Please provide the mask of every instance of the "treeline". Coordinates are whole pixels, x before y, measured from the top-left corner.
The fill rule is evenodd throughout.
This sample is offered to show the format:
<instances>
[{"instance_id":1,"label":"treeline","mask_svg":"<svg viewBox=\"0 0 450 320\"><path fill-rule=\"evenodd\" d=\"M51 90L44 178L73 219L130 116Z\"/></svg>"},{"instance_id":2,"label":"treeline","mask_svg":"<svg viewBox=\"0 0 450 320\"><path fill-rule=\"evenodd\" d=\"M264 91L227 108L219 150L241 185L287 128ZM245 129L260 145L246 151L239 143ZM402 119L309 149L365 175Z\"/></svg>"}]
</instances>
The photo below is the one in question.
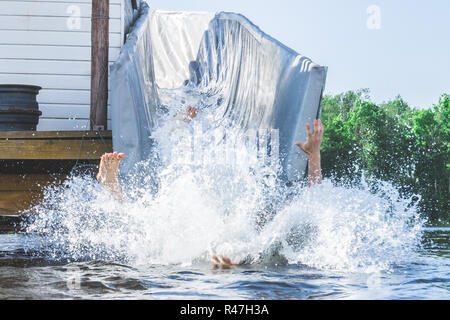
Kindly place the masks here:
<instances>
[{"instance_id":1,"label":"treeline","mask_svg":"<svg viewBox=\"0 0 450 320\"><path fill-rule=\"evenodd\" d=\"M449 160L450 138L450 94L443 94L435 105L427 109L413 109L399 96L394 100L378 105L370 101L368 89L332 95L324 96L322 103L322 119L325 129L322 147L322 165L324 177L329 177L338 183L361 183L362 173L370 181L382 180L391 182L400 192L402 196L409 197L416 203L421 213L427 216L431 224L450 224L449 201L450 164Z\"/></svg>"}]
</instances>

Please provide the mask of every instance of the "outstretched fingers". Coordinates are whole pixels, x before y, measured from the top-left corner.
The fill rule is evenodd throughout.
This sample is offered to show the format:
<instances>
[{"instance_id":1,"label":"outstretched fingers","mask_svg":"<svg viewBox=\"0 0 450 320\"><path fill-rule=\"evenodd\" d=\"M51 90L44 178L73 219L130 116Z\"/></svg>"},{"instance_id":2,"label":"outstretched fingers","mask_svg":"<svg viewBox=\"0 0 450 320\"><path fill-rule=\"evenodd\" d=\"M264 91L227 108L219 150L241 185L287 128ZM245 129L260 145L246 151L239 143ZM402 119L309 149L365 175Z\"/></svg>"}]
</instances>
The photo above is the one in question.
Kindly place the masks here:
<instances>
[{"instance_id":1,"label":"outstretched fingers","mask_svg":"<svg viewBox=\"0 0 450 320\"><path fill-rule=\"evenodd\" d=\"M222 254L221 258L224 263L231 266L234 265L231 261L231 259L223 255Z\"/></svg>"},{"instance_id":2,"label":"outstretched fingers","mask_svg":"<svg viewBox=\"0 0 450 320\"><path fill-rule=\"evenodd\" d=\"M301 150L305 151L305 149L303 143L299 142L296 142L295 145L297 145Z\"/></svg>"},{"instance_id":3,"label":"outstretched fingers","mask_svg":"<svg viewBox=\"0 0 450 320\"><path fill-rule=\"evenodd\" d=\"M311 128L308 122L306 125L308 134L308 138L310 138L314 135L315 136L322 136L323 134L323 125L320 119L314 119L313 122L314 134L311 133Z\"/></svg>"},{"instance_id":4,"label":"outstretched fingers","mask_svg":"<svg viewBox=\"0 0 450 320\"><path fill-rule=\"evenodd\" d=\"M231 259L223 255L220 256L220 259L217 255L213 254L212 257L214 268L230 269L236 266L237 265L231 262Z\"/></svg>"},{"instance_id":5,"label":"outstretched fingers","mask_svg":"<svg viewBox=\"0 0 450 320\"><path fill-rule=\"evenodd\" d=\"M315 144L315 143L319 143L322 139L324 131L323 125L320 119L314 119L313 122L314 134L311 130L311 124L306 122L307 140L305 143L297 142L294 144L297 146L303 151L307 154L310 154L312 150L311 151L311 146Z\"/></svg>"},{"instance_id":6,"label":"outstretched fingers","mask_svg":"<svg viewBox=\"0 0 450 320\"><path fill-rule=\"evenodd\" d=\"M311 127L309 123L308 124L307 122L306 127L308 138L311 138L312 136Z\"/></svg>"},{"instance_id":7,"label":"outstretched fingers","mask_svg":"<svg viewBox=\"0 0 450 320\"><path fill-rule=\"evenodd\" d=\"M219 268L221 264L221 262L219 258L215 255L212 255L213 263L215 268Z\"/></svg>"},{"instance_id":8,"label":"outstretched fingers","mask_svg":"<svg viewBox=\"0 0 450 320\"><path fill-rule=\"evenodd\" d=\"M322 137L324 132L324 128L322 123L320 119L318 119L317 122L318 123L317 128L319 136Z\"/></svg>"}]
</instances>

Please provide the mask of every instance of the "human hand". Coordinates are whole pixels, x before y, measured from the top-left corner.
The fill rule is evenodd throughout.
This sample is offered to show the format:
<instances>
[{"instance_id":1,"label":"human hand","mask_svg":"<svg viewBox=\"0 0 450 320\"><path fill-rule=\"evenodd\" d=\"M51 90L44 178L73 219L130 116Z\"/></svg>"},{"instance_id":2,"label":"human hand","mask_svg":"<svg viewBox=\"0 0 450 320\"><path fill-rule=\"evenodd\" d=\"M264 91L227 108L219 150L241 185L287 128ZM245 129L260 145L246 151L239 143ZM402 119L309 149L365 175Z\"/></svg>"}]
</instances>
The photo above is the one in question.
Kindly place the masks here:
<instances>
[{"instance_id":1,"label":"human hand","mask_svg":"<svg viewBox=\"0 0 450 320\"><path fill-rule=\"evenodd\" d=\"M311 159L311 158L320 157L320 148L324 131L322 123L320 119L315 119L313 123L314 127L314 134L312 134L310 124L308 123L306 124L307 136L307 141L304 143L299 142L295 143L301 150L305 152L307 156Z\"/></svg>"},{"instance_id":2,"label":"human hand","mask_svg":"<svg viewBox=\"0 0 450 320\"><path fill-rule=\"evenodd\" d=\"M215 254L212 256L213 264L215 269L219 268L226 269L230 269L235 267L237 265L233 263L232 263L230 258L227 257L223 255L220 256L220 258L216 255Z\"/></svg>"}]
</instances>

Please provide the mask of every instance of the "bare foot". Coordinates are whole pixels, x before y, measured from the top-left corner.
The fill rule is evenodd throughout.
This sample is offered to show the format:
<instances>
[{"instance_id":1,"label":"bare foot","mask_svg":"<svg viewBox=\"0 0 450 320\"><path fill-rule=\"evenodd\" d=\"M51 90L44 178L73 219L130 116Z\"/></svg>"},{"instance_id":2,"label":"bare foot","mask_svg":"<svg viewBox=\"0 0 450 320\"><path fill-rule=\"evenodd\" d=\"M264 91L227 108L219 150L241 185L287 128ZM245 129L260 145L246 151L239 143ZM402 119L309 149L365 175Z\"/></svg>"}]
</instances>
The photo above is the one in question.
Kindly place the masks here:
<instances>
[{"instance_id":1,"label":"bare foot","mask_svg":"<svg viewBox=\"0 0 450 320\"><path fill-rule=\"evenodd\" d=\"M217 255L213 255L212 257L213 263L215 269L219 268L226 269L230 269L235 267L237 265L233 263L232 263L230 259L227 257L223 255L220 256L220 259Z\"/></svg>"},{"instance_id":2,"label":"bare foot","mask_svg":"<svg viewBox=\"0 0 450 320\"><path fill-rule=\"evenodd\" d=\"M107 153L102 156L100 161L99 172L97 176L98 181L103 184L107 184L118 183L118 172L120 161L127 156L123 153L119 153L115 152L113 153Z\"/></svg>"}]
</instances>

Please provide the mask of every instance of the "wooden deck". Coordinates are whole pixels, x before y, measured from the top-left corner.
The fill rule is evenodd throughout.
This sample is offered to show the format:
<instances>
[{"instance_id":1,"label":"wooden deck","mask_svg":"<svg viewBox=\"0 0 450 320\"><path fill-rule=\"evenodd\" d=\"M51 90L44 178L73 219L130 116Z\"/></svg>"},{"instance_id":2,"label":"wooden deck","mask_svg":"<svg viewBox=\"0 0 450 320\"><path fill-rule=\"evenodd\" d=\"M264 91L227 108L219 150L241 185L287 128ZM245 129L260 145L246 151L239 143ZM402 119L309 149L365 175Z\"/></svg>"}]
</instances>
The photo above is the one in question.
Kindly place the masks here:
<instances>
[{"instance_id":1,"label":"wooden deck","mask_svg":"<svg viewBox=\"0 0 450 320\"><path fill-rule=\"evenodd\" d=\"M97 160L103 153L112 149L112 136L111 131L106 131L101 133L90 131L32 131L28 132L0 132L0 159L3 160L67 160Z\"/></svg>"},{"instance_id":2,"label":"wooden deck","mask_svg":"<svg viewBox=\"0 0 450 320\"><path fill-rule=\"evenodd\" d=\"M94 168L98 165L100 156L104 153L112 151L112 131L105 131L100 133L91 131L31 131L29 132L0 132L0 215L15 215L35 204L42 198L42 189L52 183L58 184L65 180L75 165L87 164Z\"/></svg>"}]
</instances>

